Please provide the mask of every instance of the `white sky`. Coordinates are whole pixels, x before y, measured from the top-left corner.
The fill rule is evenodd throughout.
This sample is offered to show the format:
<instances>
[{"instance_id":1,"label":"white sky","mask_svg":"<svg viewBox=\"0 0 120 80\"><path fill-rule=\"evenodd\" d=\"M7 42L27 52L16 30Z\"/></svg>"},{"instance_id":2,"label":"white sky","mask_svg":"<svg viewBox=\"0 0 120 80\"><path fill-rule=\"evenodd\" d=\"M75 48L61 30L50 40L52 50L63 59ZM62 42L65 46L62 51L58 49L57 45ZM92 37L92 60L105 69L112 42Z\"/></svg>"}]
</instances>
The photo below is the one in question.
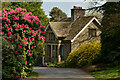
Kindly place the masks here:
<instances>
[{"instance_id":1,"label":"white sky","mask_svg":"<svg viewBox=\"0 0 120 80\"><path fill-rule=\"evenodd\" d=\"M72 16L71 15L71 10L73 7L73 6L77 5L75 6L79 6L83 8L84 9L91 7L90 6L90 2L86 0L87 1L81 0L43 0L42 8L45 12L45 13L50 19L49 13L53 7L57 7L67 14L68 17ZM100 0L96 0L98 1Z\"/></svg>"}]
</instances>

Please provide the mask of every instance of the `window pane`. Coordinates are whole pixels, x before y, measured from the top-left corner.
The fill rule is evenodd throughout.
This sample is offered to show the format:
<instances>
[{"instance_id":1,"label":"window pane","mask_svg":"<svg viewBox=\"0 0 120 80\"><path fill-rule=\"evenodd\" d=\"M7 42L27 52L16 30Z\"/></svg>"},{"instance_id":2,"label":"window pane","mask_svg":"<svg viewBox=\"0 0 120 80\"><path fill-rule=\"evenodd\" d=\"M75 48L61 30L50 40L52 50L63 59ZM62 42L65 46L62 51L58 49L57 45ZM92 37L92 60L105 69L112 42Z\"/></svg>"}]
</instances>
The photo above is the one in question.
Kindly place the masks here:
<instances>
[{"instance_id":1,"label":"window pane","mask_svg":"<svg viewBox=\"0 0 120 80\"><path fill-rule=\"evenodd\" d=\"M95 37L96 35L96 29L89 29L89 37Z\"/></svg>"}]
</instances>

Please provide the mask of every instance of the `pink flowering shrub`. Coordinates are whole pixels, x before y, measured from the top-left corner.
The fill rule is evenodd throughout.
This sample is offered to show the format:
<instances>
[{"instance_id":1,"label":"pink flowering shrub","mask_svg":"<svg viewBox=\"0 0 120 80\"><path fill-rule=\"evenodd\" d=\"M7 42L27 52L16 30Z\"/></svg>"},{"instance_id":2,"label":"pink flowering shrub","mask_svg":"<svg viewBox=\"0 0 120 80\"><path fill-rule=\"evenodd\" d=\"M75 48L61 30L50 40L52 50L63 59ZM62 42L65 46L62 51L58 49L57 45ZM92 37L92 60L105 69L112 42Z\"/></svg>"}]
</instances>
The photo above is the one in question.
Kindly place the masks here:
<instances>
[{"instance_id":1,"label":"pink flowering shrub","mask_svg":"<svg viewBox=\"0 0 120 80\"><path fill-rule=\"evenodd\" d=\"M9 8L8 10L3 9L3 13L2 18L0 16L0 19L2 19L2 27L1 25L2 31L2 38L3 40L8 42L9 46L8 50L4 49L3 48L3 53L2 53L4 57L3 58L3 77L8 78L14 78L25 77L27 76L29 72L31 72L33 64L34 56L33 49L36 48L36 44L40 41L44 41L45 39L44 34L45 34L44 30L45 28L44 26L40 26L41 22L37 16L33 16L31 12L27 12L27 10L19 7L14 10Z\"/></svg>"}]
</instances>

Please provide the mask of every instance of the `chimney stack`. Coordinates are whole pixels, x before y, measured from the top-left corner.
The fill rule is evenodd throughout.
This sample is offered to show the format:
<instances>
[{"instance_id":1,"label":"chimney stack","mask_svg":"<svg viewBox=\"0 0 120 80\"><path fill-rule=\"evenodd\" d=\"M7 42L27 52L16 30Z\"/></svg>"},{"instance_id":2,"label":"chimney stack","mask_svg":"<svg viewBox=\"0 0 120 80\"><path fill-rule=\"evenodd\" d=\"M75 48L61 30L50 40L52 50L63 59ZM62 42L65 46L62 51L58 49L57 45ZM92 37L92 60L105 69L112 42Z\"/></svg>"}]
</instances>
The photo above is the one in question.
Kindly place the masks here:
<instances>
[{"instance_id":1,"label":"chimney stack","mask_svg":"<svg viewBox=\"0 0 120 80\"><path fill-rule=\"evenodd\" d=\"M73 6L73 9L71 9L71 18L73 22L79 15L79 17L83 17L85 14L85 9L81 9L83 8L79 6Z\"/></svg>"}]
</instances>

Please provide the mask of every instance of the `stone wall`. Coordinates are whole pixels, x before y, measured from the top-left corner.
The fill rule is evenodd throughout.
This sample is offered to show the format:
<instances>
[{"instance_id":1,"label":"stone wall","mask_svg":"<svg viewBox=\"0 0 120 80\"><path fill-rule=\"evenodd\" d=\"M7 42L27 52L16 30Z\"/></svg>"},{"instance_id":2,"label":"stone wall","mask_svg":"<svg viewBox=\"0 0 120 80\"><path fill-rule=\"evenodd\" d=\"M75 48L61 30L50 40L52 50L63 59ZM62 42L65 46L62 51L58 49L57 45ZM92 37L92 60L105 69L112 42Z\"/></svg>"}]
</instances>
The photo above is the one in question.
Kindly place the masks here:
<instances>
[{"instance_id":1,"label":"stone wall","mask_svg":"<svg viewBox=\"0 0 120 80\"><path fill-rule=\"evenodd\" d=\"M63 44L64 52L64 61L66 59L71 51L71 42L69 41L65 41L63 42L64 46Z\"/></svg>"},{"instance_id":2,"label":"stone wall","mask_svg":"<svg viewBox=\"0 0 120 80\"><path fill-rule=\"evenodd\" d=\"M101 30L96 26L94 22L93 22L89 25L88 26L77 38L76 38L74 42L71 43L71 51L77 50L83 42L87 42L91 41L96 38L96 39L100 39ZM90 39L89 35L89 31L88 33L89 28L95 28L96 30L96 37L91 37Z\"/></svg>"}]
</instances>

